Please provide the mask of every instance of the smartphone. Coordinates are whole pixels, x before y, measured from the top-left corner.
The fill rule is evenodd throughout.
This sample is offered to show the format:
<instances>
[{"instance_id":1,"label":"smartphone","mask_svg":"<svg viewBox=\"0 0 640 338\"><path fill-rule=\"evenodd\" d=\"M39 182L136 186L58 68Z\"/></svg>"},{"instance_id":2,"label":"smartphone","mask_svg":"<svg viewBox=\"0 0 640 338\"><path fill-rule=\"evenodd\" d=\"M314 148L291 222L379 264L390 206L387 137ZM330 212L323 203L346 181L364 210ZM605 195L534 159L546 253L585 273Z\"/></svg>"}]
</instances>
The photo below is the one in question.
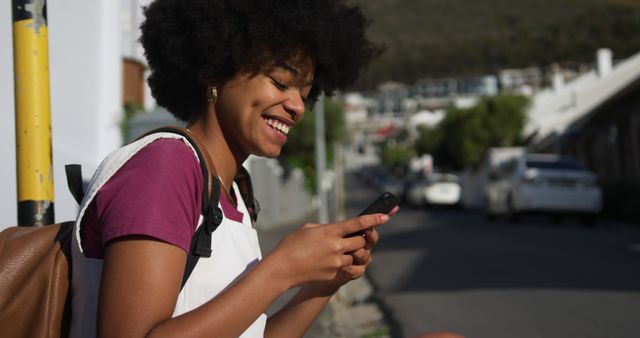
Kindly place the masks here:
<instances>
[{"instance_id":1,"label":"smartphone","mask_svg":"<svg viewBox=\"0 0 640 338\"><path fill-rule=\"evenodd\" d=\"M395 207L399 205L399 199L393 194L389 192L384 192L362 212L361 212L359 216L370 214L379 213L387 214L392 211ZM348 235L348 237L359 236L363 235L365 231L359 231Z\"/></svg>"}]
</instances>

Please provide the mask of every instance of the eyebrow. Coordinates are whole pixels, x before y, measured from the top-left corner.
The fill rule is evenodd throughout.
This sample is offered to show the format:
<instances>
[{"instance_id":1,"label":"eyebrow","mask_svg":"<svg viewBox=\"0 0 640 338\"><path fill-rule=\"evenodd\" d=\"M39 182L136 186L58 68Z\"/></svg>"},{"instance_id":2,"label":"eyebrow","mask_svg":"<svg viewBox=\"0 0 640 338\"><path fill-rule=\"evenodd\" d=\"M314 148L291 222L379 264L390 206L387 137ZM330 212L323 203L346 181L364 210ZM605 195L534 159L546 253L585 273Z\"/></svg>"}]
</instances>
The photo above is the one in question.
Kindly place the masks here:
<instances>
[{"instance_id":1,"label":"eyebrow","mask_svg":"<svg viewBox=\"0 0 640 338\"><path fill-rule=\"evenodd\" d=\"M276 66L284 69L292 73L296 76L299 76L301 72L296 68L288 64L284 63L277 63ZM313 84L313 80L309 80L303 84L305 87L308 86L312 86Z\"/></svg>"},{"instance_id":2,"label":"eyebrow","mask_svg":"<svg viewBox=\"0 0 640 338\"><path fill-rule=\"evenodd\" d=\"M296 74L294 75L299 75L300 73L300 71L296 68L288 64L284 63L277 63L276 66L284 69L290 72Z\"/></svg>"}]
</instances>

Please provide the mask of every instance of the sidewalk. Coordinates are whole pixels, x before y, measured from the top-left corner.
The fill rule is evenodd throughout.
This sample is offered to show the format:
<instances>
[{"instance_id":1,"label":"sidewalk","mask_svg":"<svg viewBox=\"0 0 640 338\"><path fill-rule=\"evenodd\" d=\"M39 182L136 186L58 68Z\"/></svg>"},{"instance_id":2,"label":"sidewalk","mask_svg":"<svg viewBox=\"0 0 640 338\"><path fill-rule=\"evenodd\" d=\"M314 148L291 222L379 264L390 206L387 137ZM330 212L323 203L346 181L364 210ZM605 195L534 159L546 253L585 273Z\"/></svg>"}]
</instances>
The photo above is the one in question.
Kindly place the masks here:
<instances>
[{"instance_id":1,"label":"sidewalk","mask_svg":"<svg viewBox=\"0 0 640 338\"><path fill-rule=\"evenodd\" d=\"M328 305L307 333L304 338L358 338L362 337L373 338L382 338L389 337L390 327L385 323L383 314L378 305L373 302L373 288L367 279L364 277L358 280L353 281L342 287L337 294L333 296ZM300 225L295 224L266 230L259 230L259 237L264 257L273 249L284 236ZM292 289L279 298L267 311L268 316L273 314L287 302L298 290Z\"/></svg>"}]
</instances>

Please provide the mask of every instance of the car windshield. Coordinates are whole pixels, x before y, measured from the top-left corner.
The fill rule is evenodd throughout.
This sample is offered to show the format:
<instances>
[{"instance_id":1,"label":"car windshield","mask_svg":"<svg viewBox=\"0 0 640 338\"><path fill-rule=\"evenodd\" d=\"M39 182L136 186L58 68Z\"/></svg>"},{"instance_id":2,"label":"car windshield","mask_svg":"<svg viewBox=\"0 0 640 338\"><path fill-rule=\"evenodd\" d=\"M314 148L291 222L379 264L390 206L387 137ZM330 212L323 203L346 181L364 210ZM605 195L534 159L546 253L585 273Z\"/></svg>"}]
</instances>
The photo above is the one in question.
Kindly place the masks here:
<instances>
[{"instance_id":1,"label":"car windshield","mask_svg":"<svg viewBox=\"0 0 640 338\"><path fill-rule=\"evenodd\" d=\"M587 170L577 162L569 159L560 159L558 160L552 160L548 161L540 160L527 160L525 165L529 168L543 169L562 170L581 170L579 171Z\"/></svg>"}]
</instances>

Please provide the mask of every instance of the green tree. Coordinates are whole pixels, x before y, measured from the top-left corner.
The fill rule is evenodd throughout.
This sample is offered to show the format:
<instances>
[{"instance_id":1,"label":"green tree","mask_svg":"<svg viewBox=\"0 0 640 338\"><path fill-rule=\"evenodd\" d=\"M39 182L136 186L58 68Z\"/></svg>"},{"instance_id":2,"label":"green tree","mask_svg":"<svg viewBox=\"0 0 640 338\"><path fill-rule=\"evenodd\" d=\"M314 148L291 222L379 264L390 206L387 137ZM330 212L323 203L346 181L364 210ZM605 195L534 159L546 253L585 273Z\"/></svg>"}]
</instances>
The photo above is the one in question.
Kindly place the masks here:
<instances>
[{"instance_id":1,"label":"green tree","mask_svg":"<svg viewBox=\"0 0 640 338\"><path fill-rule=\"evenodd\" d=\"M435 160L439 165L450 167L453 169L461 169L467 166L479 162L484 151L487 146L488 132L483 128L482 117L473 107L469 109L450 109L441 125L443 135L443 141L439 150L435 155Z\"/></svg>"},{"instance_id":2,"label":"green tree","mask_svg":"<svg viewBox=\"0 0 640 338\"><path fill-rule=\"evenodd\" d=\"M444 136L442 128L436 127L418 126L418 137L414 144L417 155L421 155L426 154L434 155L438 150L441 146Z\"/></svg>"},{"instance_id":3,"label":"green tree","mask_svg":"<svg viewBox=\"0 0 640 338\"><path fill-rule=\"evenodd\" d=\"M545 67L553 63L572 65L593 62L595 49L609 47L619 59L634 55L640 48L640 0L533 0L523 1L503 0L481 1L455 0L388 0L384 1L348 0L348 2L359 5L373 22L367 32L373 40L386 46L386 52L371 63L359 78L359 88L366 89L388 80L410 83L423 77L464 76L492 73L500 69L537 66Z\"/></svg>"},{"instance_id":4,"label":"green tree","mask_svg":"<svg viewBox=\"0 0 640 338\"><path fill-rule=\"evenodd\" d=\"M124 104L123 109L124 114L118 124L121 134L121 139L124 145L126 144L129 138L129 125L134 118L141 115L145 112L143 105L141 103L129 102Z\"/></svg>"},{"instance_id":5,"label":"green tree","mask_svg":"<svg viewBox=\"0 0 640 338\"><path fill-rule=\"evenodd\" d=\"M408 170L410 160L415 154L413 147L401 145L399 145L395 142L381 144L381 159L383 164L388 168L390 168L392 173L399 177L403 177Z\"/></svg>"},{"instance_id":6,"label":"green tree","mask_svg":"<svg viewBox=\"0 0 640 338\"><path fill-rule=\"evenodd\" d=\"M513 146L522 143L521 136L526 120L526 114L525 110L529 100L523 96L511 95L499 95L497 96L483 98L473 107L465 109L451 108L442 122L435 130L423 129L416 145L418 153L431 151L435 158L435 162L453 169L460 169L470 166L475 166L479 164L488 148L499 146Z\"/></svg>"},{"instance_id":7,"label":"green tree","mask_svg":"<svg viewBox=\"0 0 640 338\"><path fill-rule=\"evenodd\" d=\"M295 167L299 168L304 172L306 180L305 182L306 186L310 191L315 192L316 187L315 160L315 113L311 107L307 107L304 118L293 127L288 135L288 140L283 148L279 159L281 164L286 168ZM333 160L333 149L332 144L343 139L345 135L345 123L344 112L339 103L329 98L325 98L325 138L327 145L327 164L330 165Z\"/></svg>"}]
</instances>

